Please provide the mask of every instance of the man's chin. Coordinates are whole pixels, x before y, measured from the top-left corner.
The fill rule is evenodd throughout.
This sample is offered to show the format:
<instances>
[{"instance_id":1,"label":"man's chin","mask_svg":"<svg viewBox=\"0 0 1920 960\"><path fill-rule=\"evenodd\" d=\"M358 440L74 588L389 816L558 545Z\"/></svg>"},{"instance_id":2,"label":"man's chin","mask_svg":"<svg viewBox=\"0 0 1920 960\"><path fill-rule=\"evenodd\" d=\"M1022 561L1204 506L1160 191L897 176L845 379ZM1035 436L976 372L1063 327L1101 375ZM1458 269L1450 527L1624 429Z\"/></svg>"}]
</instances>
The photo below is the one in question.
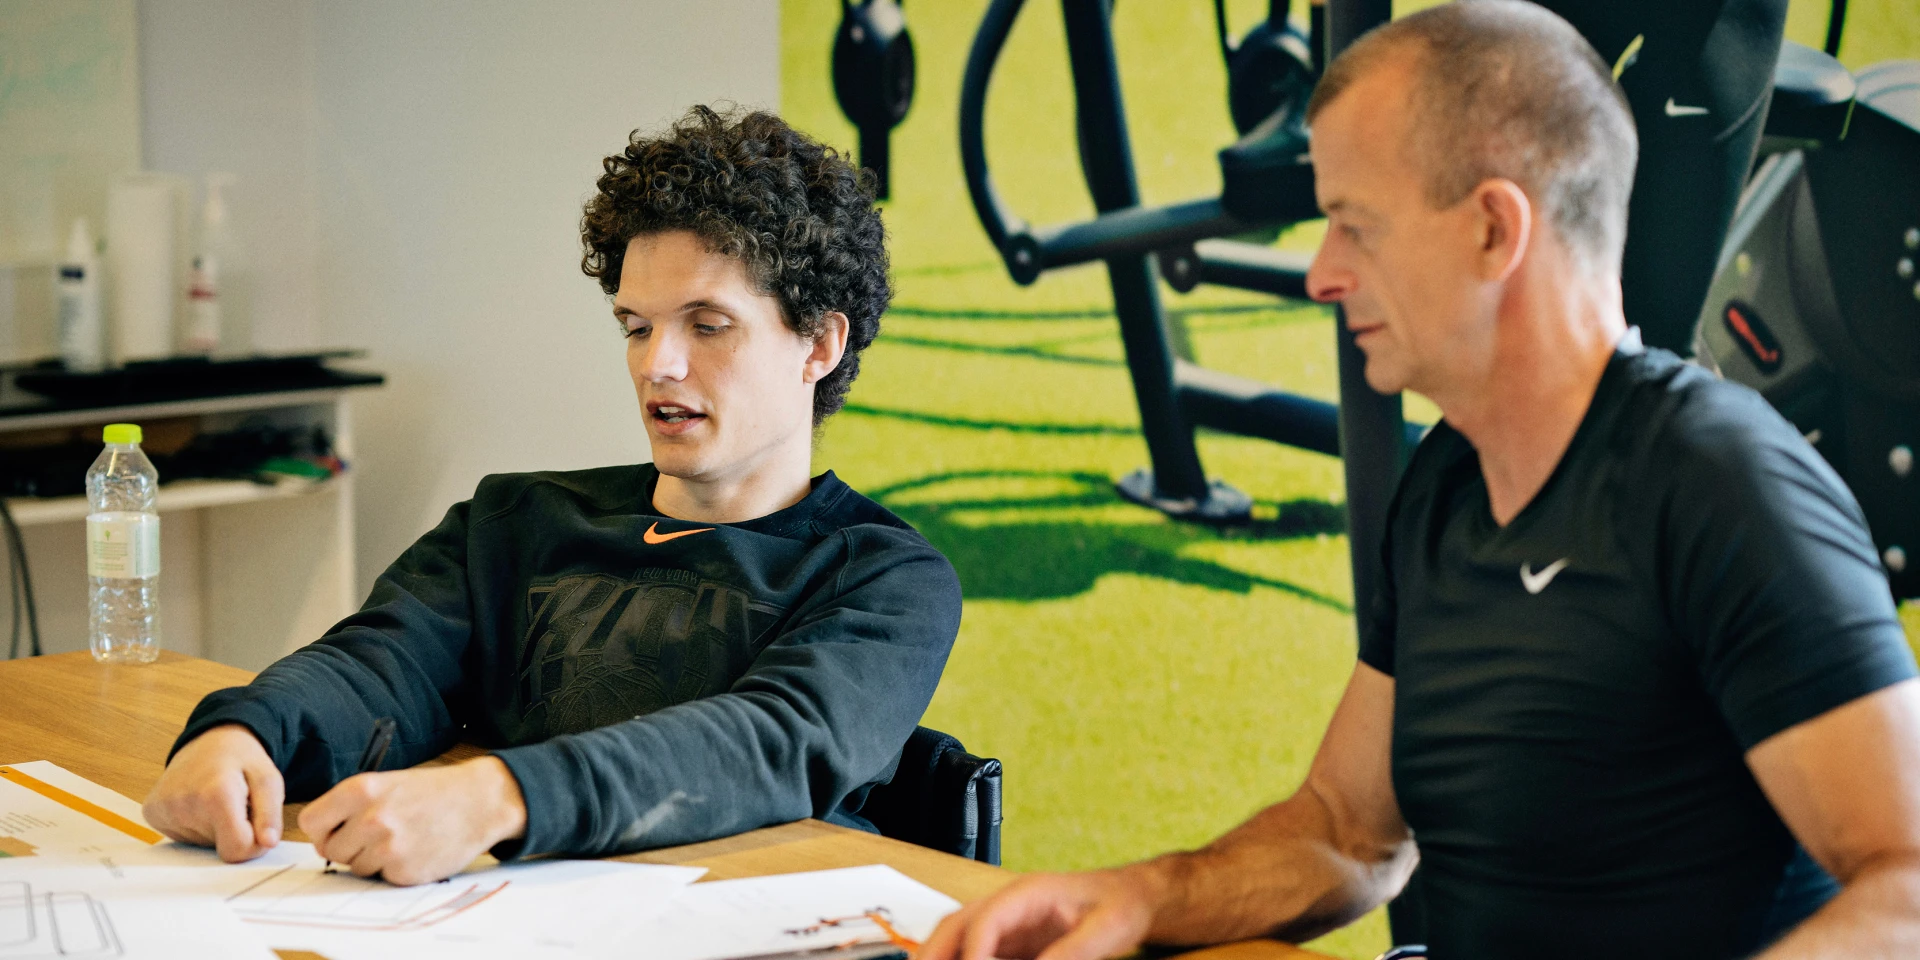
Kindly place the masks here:
<instances>
[{"instance_id":1,"label":"man's chin","mask_svg":"<svg viewBox=\"0 0 1920 960\"><path fill-rule=\"evenodd\" d=\"M1392 363L1368 357L1365 363L1363 375L1369 387L1378 393L1389 396L1401 393L1408 388L1405 370Z\"/></svg>"},{"instance_id":2,"label":"man's chin","mask_svg":"<svg viewBox=\"0 0 1920 960\"><path fill-rule=\"evenodd\" d=\"M684 480L698 480L706 471L706 458L700 455L699 451L668 443L661 443L656 440L652 445L652 461L657 471L662 475Z\"/></svg>"}]
</instances>

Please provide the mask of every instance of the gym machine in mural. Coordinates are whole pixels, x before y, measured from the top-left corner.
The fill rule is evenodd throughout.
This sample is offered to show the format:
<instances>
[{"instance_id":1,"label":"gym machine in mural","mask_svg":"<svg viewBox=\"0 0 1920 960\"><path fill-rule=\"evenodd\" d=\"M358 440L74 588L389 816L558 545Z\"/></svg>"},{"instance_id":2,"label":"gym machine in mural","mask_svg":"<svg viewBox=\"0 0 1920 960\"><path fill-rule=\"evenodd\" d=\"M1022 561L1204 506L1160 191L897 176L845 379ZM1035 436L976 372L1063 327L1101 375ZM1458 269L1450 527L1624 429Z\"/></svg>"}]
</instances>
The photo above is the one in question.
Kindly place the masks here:
<instances>
[{"instance_id":1,"label":"gym machine in mural","mask_svg":"<svg viewBox=\"0 0 1920 960\"><path fill-rule=\"evenodd\" d=\"M1920 259L1920 64L1898 60L1851 74L1833 57L1844 23L1844 1L1836 2L1825 52L1781 40L1786 0L1749 0L1769 30L1746 31L1746 48L1708 43L1714 22L1676 22L1670 5L1634 0L1618 3L1548 2L1614 61L1641 131L1642 161L1622 272L1628 315L1652 345L1673 349L1758 390L1797 426L1851 486L1863 507L1896 596L1920 596ZM1215 20L1229 81L1227 106L1240 139L1220 150L1221 194L1161 207L1141 206L1110 23L1114 0L1060 0L1076 102L1080 166L1099 215L1087 222L1037 227L1022 220L995 191L984 142L984 105L996 62L1025 0L990 0L967 59L960 99L960 151L973 207L1012 278L1024 286L1051 269L1104 261L1151 464L1116 482L1122 497L1180 519L1228 526L1249 521L1252 500L1225 480L1207 478L1193 438L1197 427L1260 438L1343 458L1357 606L1372 596L1371 563L1398 474L1420 431L1402 419L1400 398L1376 395L1363 380L1364 359L1338 322L1339 402L1330 403L1197 365L1179 321L1162 306L1160 282L1183 294L1205 283L1302 299L1310 256L1243 239L1317 216L1304 105L1326 60L1392 13L1389 0L1334 0L1308 6L1305 31L1290 21L1287 0L1270 0L1268 16L1238 40L1229 35L1223 0L1215 0ZM860 132L860 160L888 184L887 138L912 103L913 54L902 7L893 0L845 1L832 61L836 96ZM1716 114L1730 117L1711 138L1674 134L1673 92L1713 75ZM1668 33L1644 56L1638 24L1658 21Z\"/></svg>"}]
</instances>

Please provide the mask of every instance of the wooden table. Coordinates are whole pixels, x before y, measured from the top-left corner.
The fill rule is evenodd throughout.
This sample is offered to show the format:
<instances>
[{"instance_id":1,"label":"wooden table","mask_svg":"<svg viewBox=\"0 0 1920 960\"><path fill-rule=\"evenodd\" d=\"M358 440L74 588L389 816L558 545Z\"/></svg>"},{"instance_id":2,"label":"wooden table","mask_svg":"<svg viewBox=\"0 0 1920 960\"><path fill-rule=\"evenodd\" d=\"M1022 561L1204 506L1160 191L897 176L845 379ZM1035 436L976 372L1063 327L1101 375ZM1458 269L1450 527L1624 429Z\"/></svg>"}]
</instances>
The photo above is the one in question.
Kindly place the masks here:
<instances>
[{"instance_id":1,"label":"wooden table","mask_svg":"<svg viewBox=\"0 0 1920 960\"><path fill-rule=\"evenodd\" d=\"M237 668L164 651L156 664L141 666L99 664L84 652L0 662L0 764L47 760L131 798L142 799L162 773L167 752L195 704L209 691L248 682L253 675ZM813 820L804 820L711 841L623 856L623 860L706 867L706 879L727 879L882 863L965 903L989 895L1016 877L1012 872L907 843ZM1193 960L1309 960L1323 956L1274 941L1248 941L1185 954ZM285 821L288 839L304 839L294 826L299 805L289 805ZM478 752L460 747L442 759L457 760Z\"/></svg>"}]
</instances>

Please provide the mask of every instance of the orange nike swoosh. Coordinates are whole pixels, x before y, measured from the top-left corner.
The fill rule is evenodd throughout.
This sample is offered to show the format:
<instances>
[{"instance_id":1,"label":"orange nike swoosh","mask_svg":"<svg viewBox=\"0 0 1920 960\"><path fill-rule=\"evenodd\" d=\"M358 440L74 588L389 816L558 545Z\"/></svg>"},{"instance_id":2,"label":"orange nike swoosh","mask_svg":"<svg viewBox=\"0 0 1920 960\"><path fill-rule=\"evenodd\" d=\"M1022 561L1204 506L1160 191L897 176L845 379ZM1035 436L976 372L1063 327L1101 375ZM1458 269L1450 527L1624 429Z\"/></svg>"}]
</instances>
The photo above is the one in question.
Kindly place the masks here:
<instances>
[{"instance_id":1,"label":"orange nike swoosh","mask_svg":"<svg viewBox=\"0 0 1920 960\"><path fill-rule=\"evenodd\" d=\"M643 540L649 544L658 544L667 542L678 538L711 531L716 528L702 528L662 534L656 532L657 523L653 523L643 535Z\"/></svg>"}]
</instances>

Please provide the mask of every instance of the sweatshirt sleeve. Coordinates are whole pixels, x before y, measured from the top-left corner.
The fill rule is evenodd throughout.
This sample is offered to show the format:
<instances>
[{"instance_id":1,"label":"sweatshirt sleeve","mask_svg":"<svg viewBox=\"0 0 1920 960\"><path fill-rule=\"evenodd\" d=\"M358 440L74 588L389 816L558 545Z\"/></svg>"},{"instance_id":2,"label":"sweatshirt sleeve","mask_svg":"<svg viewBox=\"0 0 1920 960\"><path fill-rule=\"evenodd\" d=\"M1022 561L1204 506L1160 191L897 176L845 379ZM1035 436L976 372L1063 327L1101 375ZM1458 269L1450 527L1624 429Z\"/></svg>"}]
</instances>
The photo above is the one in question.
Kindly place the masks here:
<instances>
[{"instance_id":1,"label":"sweatshirt sleeve","mask_svg":"<svg viewBox=\"0 0 1920 960\"><path fill-rule=\"evenodd\" d=\"M215 691L198 704L168 757L207 729L232 722L245 726L257 736L285 776L289 801L309 800L355 772L376 718L393 717L399 728L382 768L404 768L439 755L453 744L459 731L464 656L472 635L466 559L468 502L453 506L439 526L412 545L378 579L365 605L316 641L269 666L248 686Z\"/></svg>"},{"instance_id":2,"label":"sweatshirt sleeve","mask_svg":"<svg viewBox=\"0 0 1920 960\"><path fill-rule=\"evenodd\" d=\"M929 704L959 627L961 600L958 580L946 558L909 531L867 525L843 530L849 558L832 585L797 610L789 626L769 643L727 692L675 705L632 720L498 752L521 786L528 810L526 837L495 849L502 859L552 853L597 855L694 842L774 824L828 814L848 795L886 772Z\"/></svg>"}]
</instances>

